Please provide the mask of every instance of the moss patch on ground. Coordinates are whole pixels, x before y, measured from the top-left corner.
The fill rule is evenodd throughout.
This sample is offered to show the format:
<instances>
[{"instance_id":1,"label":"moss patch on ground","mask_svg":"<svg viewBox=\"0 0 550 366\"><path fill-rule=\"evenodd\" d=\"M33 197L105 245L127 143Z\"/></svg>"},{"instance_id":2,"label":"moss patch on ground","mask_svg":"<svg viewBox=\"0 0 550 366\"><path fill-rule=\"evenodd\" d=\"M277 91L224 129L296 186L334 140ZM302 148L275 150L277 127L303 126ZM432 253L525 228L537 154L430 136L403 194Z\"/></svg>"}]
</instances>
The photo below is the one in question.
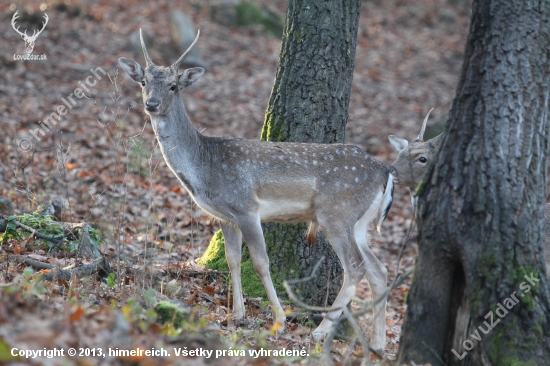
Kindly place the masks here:
<instances>
[{"instance_id":1,"label":"moss patch on ground","mask_svg":"<svg viewBox=\"0 0 550 366\"><path fill-rule=\"evenodd\" d=\"M171 324L174 329L181 328L186 317L189 313L189 309L183 309L176 305L167 301L161 301L155 306L155 310L157 313L157 321L163 325L167 324Z\"/></svg>"}]
</instances>

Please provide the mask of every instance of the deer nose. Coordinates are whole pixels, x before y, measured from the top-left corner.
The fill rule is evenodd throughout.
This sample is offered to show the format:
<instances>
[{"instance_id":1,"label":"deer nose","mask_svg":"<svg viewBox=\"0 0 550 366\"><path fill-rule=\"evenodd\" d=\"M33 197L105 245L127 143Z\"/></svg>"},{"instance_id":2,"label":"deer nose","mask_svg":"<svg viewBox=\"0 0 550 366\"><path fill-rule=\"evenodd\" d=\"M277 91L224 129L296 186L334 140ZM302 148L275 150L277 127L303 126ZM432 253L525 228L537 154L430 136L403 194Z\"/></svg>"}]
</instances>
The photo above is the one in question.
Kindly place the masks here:
<instances>
[{"instance_id":1,"label":"deer nose","mask_svg":"<svg viewBox=\"0 0 550 366\"><path fill-rule=\"evenodd\" d=\"M398 171L391 165L388 167L389 173L394 174Z\"/></svg>"},{"instance_id":2,"label":"deer nose","mask_svg":"<svg viewBox=\"0 0 550 366\"><path fill-rule=\"evenodd\" d=\"M158 110L160 105L160 100L154 97L150 97L145 104L147 110L153 112Z\"/></svg>"}]
</instances>

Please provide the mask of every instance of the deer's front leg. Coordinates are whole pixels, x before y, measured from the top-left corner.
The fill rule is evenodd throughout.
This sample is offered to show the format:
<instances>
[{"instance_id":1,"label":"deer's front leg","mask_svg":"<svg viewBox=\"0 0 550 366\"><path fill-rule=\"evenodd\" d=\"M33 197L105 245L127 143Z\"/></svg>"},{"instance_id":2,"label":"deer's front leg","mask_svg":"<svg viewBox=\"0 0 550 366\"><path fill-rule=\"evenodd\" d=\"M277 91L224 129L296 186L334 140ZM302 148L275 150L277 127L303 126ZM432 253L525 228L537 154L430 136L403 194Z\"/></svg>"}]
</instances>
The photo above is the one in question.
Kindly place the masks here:
<instances>
[{"instance_id":1,"label":"deer's front leg","mask_svg":"<svg viewBox=\"0 0 550 366\"><path fill-rule=\"evenodd\" d=\"M259 218L246 218L239 221L239 226L243 235L244 239L248 246L252 262L256 272L260 278L266 290L269 302L274 313L276 322L280 324L279 330L281 333L284 329L286 318L284 311L280 303L271 279L269 268L269 261L264 238Z\"/></svg>"},{"instance_id":2,"label":"deer's front leg","mask_svg":"<svg viewBox=\"0 0 550 366\"><path fill-rule=\"evenodd\" d=\"M233 319L242 319L245 314L244 300L243 299L241 284L241 259L242 237L241 232L237 226L231 223L225 222L221 222L221 227L224 237L226 258L230 269L232 279L233 291Z\"/></svg>"}]
</instances>

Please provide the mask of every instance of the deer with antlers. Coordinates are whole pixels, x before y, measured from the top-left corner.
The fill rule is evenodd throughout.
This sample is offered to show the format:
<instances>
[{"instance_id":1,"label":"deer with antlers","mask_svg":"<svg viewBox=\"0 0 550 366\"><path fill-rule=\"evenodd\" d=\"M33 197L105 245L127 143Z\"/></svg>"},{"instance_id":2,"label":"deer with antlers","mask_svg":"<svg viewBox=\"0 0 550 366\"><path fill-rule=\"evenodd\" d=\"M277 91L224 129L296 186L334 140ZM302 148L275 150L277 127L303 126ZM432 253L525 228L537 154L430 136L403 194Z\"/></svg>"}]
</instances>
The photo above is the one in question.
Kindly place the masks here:
<instances>
[{"instance_id":1,"label":"deer with antlers","mask_svg":"<svg viewBox=\"0 0 550 366\"><path fill-rule=\"evenodd\" d=\"M167 165L184 186L198 206L219 219L225 241L225 250L233 284L233 319L243 318L245 310L241 286L241 251L243 238L248 246L253 265L263 283L280 332L284 328L285 314L277 296L270 276L268 259L261 222L311 222L309 235L314 235L318 228L324 231L341 262L344 272L343 285L328 314L313 334L315 338L322 338L330 329L332 322L350 301L361 278L366 275L375 299L387 290L387 271L368 246L367 228L375 220L379 229L391 205L393 194L393 178L385 165L368 156L365 152L354 146L342 144L280 143L230 138L205 137L192 125L180 96L182 90L196 82L205 70L199 66L179 72L180 64L198 40L199 33L185 53L171 67L156 66L149 56L142 38L141 43L146 62L144 70L137 62L121 57L118 62L130 78L141 85L144 105ZM386 300L375 306L374 335L370 346L382 352L385 348L385 318Z\"/></svg>"}]
</instances>

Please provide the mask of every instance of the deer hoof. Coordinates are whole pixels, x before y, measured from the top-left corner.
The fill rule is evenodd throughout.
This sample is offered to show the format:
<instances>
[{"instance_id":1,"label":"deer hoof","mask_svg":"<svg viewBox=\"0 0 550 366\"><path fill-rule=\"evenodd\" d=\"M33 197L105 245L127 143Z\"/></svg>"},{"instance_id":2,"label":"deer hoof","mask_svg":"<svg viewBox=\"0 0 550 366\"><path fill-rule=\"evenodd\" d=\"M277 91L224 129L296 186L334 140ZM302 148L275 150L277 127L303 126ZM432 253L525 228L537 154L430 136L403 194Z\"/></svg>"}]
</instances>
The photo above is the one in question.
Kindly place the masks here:
<instances>
[{"instance_id":1,"label":"deer hoof","mask_svg":"<svg viewBox=\"0 0 550 366\"><path fill-rule=\"evenodd\" d=\"M317 328L317 329L312 332L311 335L311 339L317 342L322 341L325 337L326 335L324 331Z\"/></svg>"}]
</instances>

